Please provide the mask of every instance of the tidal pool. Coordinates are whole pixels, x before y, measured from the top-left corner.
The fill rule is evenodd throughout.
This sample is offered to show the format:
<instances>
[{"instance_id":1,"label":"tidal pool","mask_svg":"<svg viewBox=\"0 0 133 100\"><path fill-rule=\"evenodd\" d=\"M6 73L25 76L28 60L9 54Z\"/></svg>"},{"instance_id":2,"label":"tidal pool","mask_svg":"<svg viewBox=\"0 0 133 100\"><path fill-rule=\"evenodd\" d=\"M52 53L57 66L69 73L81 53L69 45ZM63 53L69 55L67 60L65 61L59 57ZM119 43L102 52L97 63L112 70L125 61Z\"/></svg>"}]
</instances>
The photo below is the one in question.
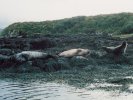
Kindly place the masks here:
<instances>
[{"instance_id":1,"label":"tidal pool","mask_svg":"<svg viewBox=\"0 0 133 100\"><path fill-rule=\"evenodd\" d=\"M25 77L22 73L23 79L22 77L18 77L14 79L12 78L1 78L0 81L0 100L132 100L133 96L132 92L124 92L126 91L120 92L119 89L111 90L105 90L102 88L107 87L115 87L120 88L124 87L120 84L116 85L115 84L103 83L92 83L87 86L83 88L72 86L62 82L50 81L45 81L45 79L31 79L31 77L29 74L29 79L27 75ZM128 89L133 90L133 86L131 83L129 86L128 84ZM20 74L19 74L20 76L22 75ZM98 88L99 87L101 88Z\"/></svg>"}]
</instances>

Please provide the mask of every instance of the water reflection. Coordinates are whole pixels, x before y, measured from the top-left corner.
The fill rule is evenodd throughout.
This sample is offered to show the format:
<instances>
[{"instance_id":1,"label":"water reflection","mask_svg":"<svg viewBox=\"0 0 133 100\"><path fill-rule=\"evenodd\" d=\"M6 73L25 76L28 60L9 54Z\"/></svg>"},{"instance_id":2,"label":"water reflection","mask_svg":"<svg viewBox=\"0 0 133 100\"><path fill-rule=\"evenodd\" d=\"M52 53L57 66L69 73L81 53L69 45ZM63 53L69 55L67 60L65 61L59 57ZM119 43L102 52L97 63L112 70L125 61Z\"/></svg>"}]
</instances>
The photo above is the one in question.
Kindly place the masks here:
<instances>
[{"instance_id":1,"label":"water reflection","mask_svg":"<svg viewBox=\"0 0 133 100\"><path fill-rule=\"evenodd\" d=\"M64 84L52 82L46 82L43 80L38 80L28 81L30 80L24 81L15 81L6 79L1 79L0 82L0 100L115 100L132 100L133 96L132 93L124 92L120 93L120 92L116 90L114 91L106 91L102 89L101 88L113 86L120 87L124 86L122 85L105 84L100 84L94 83L96 84L90 84L88 87L84 88L78 88L74 87ZM128 89L132 90L133 89L133 85L128 85ZM97 88L100 87L102 87L98 89L94 89Z\"/></svg>"}]
</instances>

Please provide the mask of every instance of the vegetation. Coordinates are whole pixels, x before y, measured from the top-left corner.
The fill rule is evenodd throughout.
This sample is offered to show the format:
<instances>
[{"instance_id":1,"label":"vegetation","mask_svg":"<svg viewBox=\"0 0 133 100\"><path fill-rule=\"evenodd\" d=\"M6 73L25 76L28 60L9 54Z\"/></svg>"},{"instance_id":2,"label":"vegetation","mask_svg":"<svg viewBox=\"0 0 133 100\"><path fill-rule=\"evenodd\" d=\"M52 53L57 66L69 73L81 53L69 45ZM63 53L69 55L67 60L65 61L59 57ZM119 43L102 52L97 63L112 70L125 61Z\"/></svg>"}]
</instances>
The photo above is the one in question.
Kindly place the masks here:
<instances>
[{"instance_id":1,"label":"vegetation","mask_svg":"<svg viewBox=\"0 0 133 100\"><path fill-rule=\"evenodd\" d=\"M88 16L90 17L82 16L74 17L72 18L68 18L60 20L49 21L37 22L21 22L15 23L11 25L10 24L7 28L6 27L2 33L2 35L6 36L13 35L26 35L30 36L34 34L57 34L62 33L60 34L67 33L65 34L71 33L69 34L86 33L95 33L97 32L109 34L108 33L115 35L122 34L129 34L133 33L133 13L120 13L118 14L101 15L95 16Z\"/></svg>"},{"instance_id":2,"label":"vegetation","mask_svg":"<svg viewBox=\"0 0 133 100\"><path fill-rule=\"evenodd\" d=\"M116 35L112 36L114 37L124 38L122 39L127 38L133 37L133 34L126 34L122 35Z\"/></svg>"},{"instance_id":3,"label":"vegetation","mask_svg":"<svg viewBox=\"0 0 133 100\"><path fill-rule=\"evenodd\" d=\"M1 36L2 29L0 29L0 34Z\"/></svg>"}]
</instances>

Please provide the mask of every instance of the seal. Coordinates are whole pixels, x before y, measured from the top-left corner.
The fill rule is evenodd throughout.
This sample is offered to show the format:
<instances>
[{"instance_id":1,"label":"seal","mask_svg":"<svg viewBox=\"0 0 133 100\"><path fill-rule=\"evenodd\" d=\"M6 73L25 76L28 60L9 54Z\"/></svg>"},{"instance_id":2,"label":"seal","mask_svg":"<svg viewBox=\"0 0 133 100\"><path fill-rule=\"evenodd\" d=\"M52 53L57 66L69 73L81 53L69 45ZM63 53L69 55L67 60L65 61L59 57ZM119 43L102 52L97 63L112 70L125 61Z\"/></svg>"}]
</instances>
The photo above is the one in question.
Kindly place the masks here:
<instances>
[{"instance_id":1,"label":"seal","mask_svg":"<svg viewBox=\"0 0 133 100\"><path fill-rule=\"evenodd\" d=\"M70 58L76 56L85 56L89 54L90 54L90 50L88 49L76 48L78 49L72 49L65 51L62 52L57 55L61 57L66 57Z\"/></svg>"},{"instance_id":2,"label":"seal","mask_svg":"<svg viewBox=\"0 0 133 100\"><path fill-rule=\"evenodd\" d=\"M108 53L112 54L116 56L121 56L119 55L125 54L127 48L127 44L128 45L126 41L123 41L121 45L114 47L106 47L104 46L102 47L103 49L104 50Z\"/></svg>"},{"instance_id":3,"label":"seal","mask_svg":"<svg viewBox=\"0 0 133 100\"><path fill-rule=\"evenodd\" d=\"M42 52L34 51L23 51L21 52L16 54L10 57L10 60L14 61L12 62L20 63L28 61L36 60L37 59L41 59L46 60L50 58L56 59L56 57L52 55Z\"/></svg>"}]
</instances>

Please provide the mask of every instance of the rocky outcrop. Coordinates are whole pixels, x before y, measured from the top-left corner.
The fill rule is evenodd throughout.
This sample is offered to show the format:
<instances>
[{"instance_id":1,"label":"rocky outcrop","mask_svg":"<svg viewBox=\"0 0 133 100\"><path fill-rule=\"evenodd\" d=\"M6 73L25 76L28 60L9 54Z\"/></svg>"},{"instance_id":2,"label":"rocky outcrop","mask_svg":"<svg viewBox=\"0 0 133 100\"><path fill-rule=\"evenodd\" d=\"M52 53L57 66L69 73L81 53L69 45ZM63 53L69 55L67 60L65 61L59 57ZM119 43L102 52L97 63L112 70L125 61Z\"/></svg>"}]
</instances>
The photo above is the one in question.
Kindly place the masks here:
<instances>
[{"instance_id":1,"label":"rocky outcrop","mask_svg":"<svg viewBox=\"0 0 133 100\"><path fill-rule=\"evenodd\" d=\"M22 38L17 37L13 38L0 38L0 48L3 48L15 50L32 50L32 49L36 50L49 48L54 46L55 44L55 43L52 39L43 37L44 38Z\"/></svg>"},{"instance_id":2,"label":"rocky outcrop","mask_svg":"<svg viewBox=\"0 0 133 100\"><path fill-rule=\"evenodd\" d=\"M0 55L0 69L3 69L11 67L13 64L12 60L11 62L10 60L10 56L2 55Z\"/></svg>"},{"instance_id":3,"label":"rocky outcrop","mask_svg":"<svg viewBox=\"0 0 133 100\"><path fill-rule=\"evenodd\" d=\"M125 56L120 57L119 61L115 61L110 55L105 55L105 53L102 49L101 47L104 45L112 46L113 45L118 45L124 40L119 39L115 39L107 36L98 35L94 34L79 34L81 35L77 35L71 36L67 35L63 36L63 35L55 37L54 38L49 36L46 38L47 37L25 38L0 38L0 70L3 69L11 69L16 72L22 72L45 71L43 72L52 71L56 71L64 69L70 69L70 71L73 67L80 68L85 68L86 66L93 65L91 66L99 65L103 66L102 65L106 66L108 64L125 64L132 65L133 63L133 57L132 53L133 51L132 46L133 48L132 40L127 40L128 44L129 44L125 54ZM57 60L53 59L37 59L39 58L32 60L33 59L27 60L26 60L22 63L16 63L19 61L12 61L11 58L15 55L19 54L23 57L21 58L27 59L27 56L23 56L23 54L21 55L22 52L25 51L42 51L46 53L46 54L50 53L55 55L66 50L72 49L73 48L89 48L91 51L89 56L85 57L75 55L74 57L70 58L56 56L59 58ZM55 45L56 43L56 47Z\"/></svg>"}]
</instances>

